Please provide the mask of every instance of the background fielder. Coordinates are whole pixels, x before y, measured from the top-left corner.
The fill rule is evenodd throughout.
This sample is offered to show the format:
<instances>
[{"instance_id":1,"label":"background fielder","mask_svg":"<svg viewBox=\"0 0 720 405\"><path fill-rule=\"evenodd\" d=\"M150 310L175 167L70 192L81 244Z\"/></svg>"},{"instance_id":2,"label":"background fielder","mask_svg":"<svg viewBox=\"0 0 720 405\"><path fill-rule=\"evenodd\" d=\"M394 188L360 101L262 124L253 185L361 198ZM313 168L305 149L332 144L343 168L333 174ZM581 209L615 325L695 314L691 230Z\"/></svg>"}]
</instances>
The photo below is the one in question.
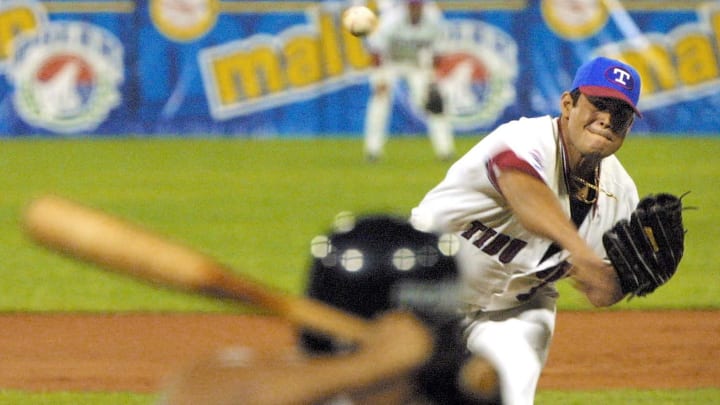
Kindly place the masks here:
<instances>
[{"instance_id":1,"label":"background fielder","mask_svg":"<svg viewBox=\"0 0 720 405\"><path fill-rule=\"evenodd\" d=\"M598 58L585 64L578 70L570 91L563 93L560 99L561 116L525 118L502 125L486 137L450 168L445 179L428 193L412 213L412 221L420 229L456 232L462 244L457 259L465 287L463 299L468 323L466 334L468 348L477 355L484 356L494 364L501 379L501 394L505 404L532 404L538 380L547 357L555 322L557 293L553 282L569 275L594 306L609 306L622 299L623 295L614 268L604 260L603 234L620 219L628 218L638 203L637 187L614 154L621 146L632 125L640 92L640 78L635 69L617 60Z\"/></svg>"},{"instance_id":2,"label":"background fielder","mask_svg":"<svg viewBox=\"0 0 720 405\"><path fill-rule=\"evenodd\" d=\"M452 159L455 151L452 125L445 111L443 98L435 82L435 65L437 54L435 43L440 36L444 19L440 10L434 3L421 0L400 0L393 4L385 6L381 10L378 28L367 39L367 45L376 67L370 76L371 94L367 107L365 123L365 153L368 160L373 161L381 157L387 136L387 129L394 95L400 80L404 81L407 85L412 103L427 112L427 129L436 156L442 160Z\"/></svg>"}]
</instances>

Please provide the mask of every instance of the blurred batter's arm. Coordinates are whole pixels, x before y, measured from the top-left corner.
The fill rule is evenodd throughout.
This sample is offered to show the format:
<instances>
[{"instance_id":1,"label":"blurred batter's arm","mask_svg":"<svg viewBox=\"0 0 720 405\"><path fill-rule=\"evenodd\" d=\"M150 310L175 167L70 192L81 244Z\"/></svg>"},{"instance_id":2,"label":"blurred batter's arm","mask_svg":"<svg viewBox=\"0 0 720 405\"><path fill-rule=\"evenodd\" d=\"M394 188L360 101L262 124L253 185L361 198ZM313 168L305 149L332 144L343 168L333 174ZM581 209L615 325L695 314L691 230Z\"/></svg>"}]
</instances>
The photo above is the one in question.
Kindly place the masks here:
<instances>
[{"instance_id":1,"label":"blurred batter's arm","mask_svg":"<svg viewBox=\"0 0 720 405\"><path fill-rule=\"evenodd\" d=\"M161 404L176 405L210 403L216 405L244 403L249 404L313 404L327 402L334 398L350 398L353 404L405 404L413 402L415 372L432 350L432 338L424 326L412 316L400 313L394 313L385 316L373 323L372 331L360 345L357 351L347 355L309 357L296 353L292 356L262 355L242 359L224 356L207 359L174 377L169 383L163 395Z\"/></svg>"}]
</instances>

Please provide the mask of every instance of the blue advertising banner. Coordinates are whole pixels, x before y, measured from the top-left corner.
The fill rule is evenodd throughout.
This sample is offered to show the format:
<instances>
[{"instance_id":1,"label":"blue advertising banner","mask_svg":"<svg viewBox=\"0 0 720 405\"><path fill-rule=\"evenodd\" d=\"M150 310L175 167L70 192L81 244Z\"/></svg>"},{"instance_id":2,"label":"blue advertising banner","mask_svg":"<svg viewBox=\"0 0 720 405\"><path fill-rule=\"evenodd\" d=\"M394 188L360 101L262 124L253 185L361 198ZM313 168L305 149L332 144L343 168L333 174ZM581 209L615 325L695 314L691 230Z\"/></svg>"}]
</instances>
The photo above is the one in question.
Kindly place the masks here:
<instances>
[{"instance_id":1,"label":"blue advertising banner","mask_svg":"<svg viewBox=\"0 0 720 405\"><path fill-rule=\"evenodd\" d=\"M372 63L362 41L341 28L340 15L351 1L140 0L136 1L84 0L0 0L0 136L158 136L162 135L268 137L273 136L354 136L362 133L368 93L368 75ZM640 107L645 116L635 123L635 132L685 134L715 134L720 126L720 117L715 106L720 104L720 1L567 0L437 1L448 21L442 39L443 59L438 68L439 84L448 97L447 106L458 133L486 133L499 122L519 117L559 113L559 96L567 89L578 66L594 55L606 55L634 64L644 79ZM391 130L394 134L424 132L424 118L401 92L395 101Z\"/></svg>"}]
</instances>

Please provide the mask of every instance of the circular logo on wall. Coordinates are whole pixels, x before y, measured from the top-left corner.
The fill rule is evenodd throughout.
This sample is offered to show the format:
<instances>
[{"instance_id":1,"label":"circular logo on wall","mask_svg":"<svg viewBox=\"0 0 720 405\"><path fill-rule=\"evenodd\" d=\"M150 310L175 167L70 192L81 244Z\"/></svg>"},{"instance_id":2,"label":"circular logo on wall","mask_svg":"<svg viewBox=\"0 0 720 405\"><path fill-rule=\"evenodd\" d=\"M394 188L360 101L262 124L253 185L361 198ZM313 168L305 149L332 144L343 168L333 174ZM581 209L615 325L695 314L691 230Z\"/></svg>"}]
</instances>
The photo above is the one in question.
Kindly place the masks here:
<instances>
[{"instance_id":1,"label":"circular logo on wall","mask_svg":"<svg viewBox=\"0 0 720 405\"><path fill-rule=\"evenodd\" d=\"M119 85L123 79L123 49L117 38L104 29L91 24L76 22L54 22L43 27L36 35L20 37L15 44L8 75L15 88L13 102L18 115L29 124L56 132L68 133L95 129L106 119L109 113L120 101Z\"/></svg>"},{"instance_id":2,"label":"circular logo on wall","mask_svg":"<svg viewBox=\"0 0 720 405\"><path fill-rule=\"evenodd\" d=\"M446 103L445 107L453 122L454 127L460 130L472 130L487 126L495 122L507 107L516 101L515 83L517 76L517 44L511 36L494 26L479 21L454 19L447 25L444 37L438 46L444 53L436 69L437 83Z\"/></svg>"},{"instance_id":3,"label":"circular logo on wall","mask_svg":"<svg viewBox=\"0 0 720 405\"><path fill-rule=\"evenodd\" d=\"M603 4L603 0L543 0L541 3L541 9L542 15L546 23L551 30L560 36L567 39L580 39L597 33L607 22L609 16L606 8Z\"/></svg>"},{"instance_id":4,"label":"circular logo on wall","mask_svg":"<svg viewBox=\"0 0 720 405\"><path fill-rule=\"evenodd\" d=\"M175 41L186 42L194 40L204 35L215 25L219 11L219 0L150 0L150 16L158 31L170 39Z\"/></svg>"}]
</instances>

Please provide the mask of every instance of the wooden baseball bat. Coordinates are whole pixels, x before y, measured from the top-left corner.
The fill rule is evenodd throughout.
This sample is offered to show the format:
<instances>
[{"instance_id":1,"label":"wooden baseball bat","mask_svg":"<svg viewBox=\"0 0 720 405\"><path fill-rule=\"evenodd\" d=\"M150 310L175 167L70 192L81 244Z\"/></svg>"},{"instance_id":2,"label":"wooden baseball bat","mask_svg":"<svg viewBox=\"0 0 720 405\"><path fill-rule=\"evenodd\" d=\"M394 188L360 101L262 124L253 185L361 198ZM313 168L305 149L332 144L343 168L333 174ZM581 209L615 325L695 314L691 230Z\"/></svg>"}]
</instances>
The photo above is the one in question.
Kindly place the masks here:
<instances>
[{"instance_id":1,"label":"wooden baseball bat","mask_svg":"<svg viewBox=\"0 0 720 405\"><path fill-rule=\"evenodd\" d=\"M290 295L272 289L236 272L206 254L107 213L58 196L48 195L33 200L24 211L23 226L27 235L37 243L58 252L158 285L211 296L231 299L267 309L297 325L329 334L335 337L357 342L367 335L370 322L313 299Z\"/></svg>"}]
</instances>

